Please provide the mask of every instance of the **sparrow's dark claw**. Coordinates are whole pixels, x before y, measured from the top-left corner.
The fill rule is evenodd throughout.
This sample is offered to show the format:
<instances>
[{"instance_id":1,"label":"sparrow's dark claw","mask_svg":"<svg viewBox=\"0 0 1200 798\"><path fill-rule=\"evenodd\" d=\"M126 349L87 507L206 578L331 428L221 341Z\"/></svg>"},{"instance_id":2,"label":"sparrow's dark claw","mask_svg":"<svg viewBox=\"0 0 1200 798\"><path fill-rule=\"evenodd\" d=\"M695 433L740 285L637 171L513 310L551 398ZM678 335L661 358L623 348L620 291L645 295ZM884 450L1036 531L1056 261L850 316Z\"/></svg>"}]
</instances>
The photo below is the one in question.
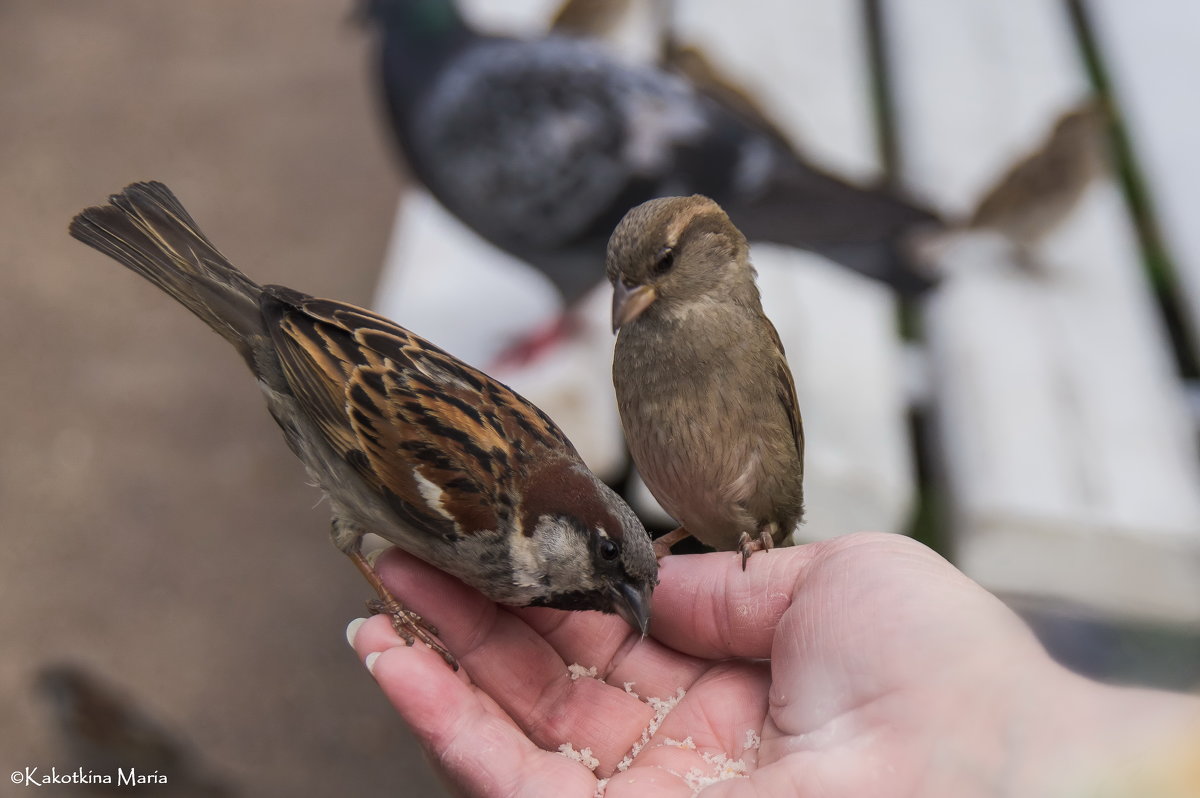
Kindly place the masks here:
<instances>
[{"instance_id":1,"label":"sparrow's dark claw","mask_svg":"<svg viewBox=\"0 0 1200 798\"><path fill-rule=\"evenodd\" d=\"M767 551L774 547L774 543L770 526L761 529L757 537L751 537L749 533L743 532L740 537L738 546L742 559L742 568L744 572L749 558L755 551Z\"/></svg>"}]
</instances>

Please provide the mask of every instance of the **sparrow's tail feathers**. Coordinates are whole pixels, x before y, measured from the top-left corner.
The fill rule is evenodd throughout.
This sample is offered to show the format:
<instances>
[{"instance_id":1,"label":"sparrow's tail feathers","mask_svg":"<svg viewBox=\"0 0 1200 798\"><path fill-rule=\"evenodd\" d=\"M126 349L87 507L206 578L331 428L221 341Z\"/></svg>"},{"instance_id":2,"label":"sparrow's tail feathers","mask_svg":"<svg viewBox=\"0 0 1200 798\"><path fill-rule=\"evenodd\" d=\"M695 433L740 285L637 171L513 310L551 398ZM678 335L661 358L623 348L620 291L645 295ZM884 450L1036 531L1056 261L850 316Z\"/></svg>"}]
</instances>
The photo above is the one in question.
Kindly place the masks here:
<instances>
[{"instance_id":1,"label":"sparrow's tail feathers","mask_svg":"<svg viewBox=\"0 0 1200 798\"><path fill-rule=\"evenodd\" d=\"M259 304L262 289L233 266L211 243L169 189L158 181L129 184L121 193L110 196L109 204L85 209L72 220L68 231L73 237L111 257L156 285L186 307L236 347L253 370L258 371L254 358L255 343L266 336Z\"/></svg>"}]
</instances>

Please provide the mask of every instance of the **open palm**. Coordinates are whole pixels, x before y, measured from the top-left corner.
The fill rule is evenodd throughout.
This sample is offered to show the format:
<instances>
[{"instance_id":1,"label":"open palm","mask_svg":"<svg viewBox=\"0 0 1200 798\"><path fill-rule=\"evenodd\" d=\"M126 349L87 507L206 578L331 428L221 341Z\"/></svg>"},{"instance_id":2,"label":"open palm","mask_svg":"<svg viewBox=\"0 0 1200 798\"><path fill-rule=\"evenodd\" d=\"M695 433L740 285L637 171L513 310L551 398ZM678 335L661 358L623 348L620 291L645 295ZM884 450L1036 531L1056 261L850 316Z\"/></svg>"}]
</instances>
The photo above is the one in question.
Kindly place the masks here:
<instances>
[{"instance_id":1,"label":"open palm","mask_svg":"<svg viewBox=\"0 0 1200 798\"><path fill-rule=\"evenodd\" d=\"M375 618L359 629L353 642L361 657L380 651L371 666L385 693L452 781L471 795L592 796L604 777L608 795L721 795L921 796L990 794L1013 765L1006 757L980 754L999 750L989 731L1032 700L1026 669L1051 665L1032 636L1012 612L928 549L899 535L862 534L753 556L743 573L738 556L726 553L666 557L654 598L651 637L642 641L614 616L498 607L461 583L398 551L381 557L378 568L389 588L440 629L441 637L464 666L456 675L435 653L402 645L385 618ZM565 744L578 751L594 770L558 752ZM595 667L596 679L578 672Z\"/></svg>"}]
</instances>

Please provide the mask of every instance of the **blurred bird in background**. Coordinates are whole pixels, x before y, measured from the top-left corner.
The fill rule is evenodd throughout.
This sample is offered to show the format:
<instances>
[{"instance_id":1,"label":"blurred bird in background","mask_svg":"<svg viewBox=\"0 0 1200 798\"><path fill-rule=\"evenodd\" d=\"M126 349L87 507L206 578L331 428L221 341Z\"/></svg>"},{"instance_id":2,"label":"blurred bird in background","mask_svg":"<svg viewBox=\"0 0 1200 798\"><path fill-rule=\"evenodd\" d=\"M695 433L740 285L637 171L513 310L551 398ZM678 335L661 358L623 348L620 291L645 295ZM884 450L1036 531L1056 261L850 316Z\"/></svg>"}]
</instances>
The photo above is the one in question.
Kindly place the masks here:
<instances>
[{"instance_id":1,"label":"blurred bird in background","mask_svg":"<svg viewBox=\"0 0 1200 798\"><path fill-rule=\"evenodd\" d=\"M102 794L136 791L151 795L174 796L178 798L213 798L236 795L234 790L205 771L192 747L180 737L152 718L128 696L122 694L82 668L74 665L56 664L42 668L36 678L36 687L44 699L59 738L65 766L100 775L108 774L115 783L119 769L144 775L157 774L166 777L166 784L150 784L135 788L117 785L91 784L84 788Z\"/></svg>"},{"instance_id":2,"label":"blurred bird in background","mask_svg":"<svg viewBox=\"0 0 1200 798\"><path fill-rule=\"evenodd\" d=\"M923 231L911 237L907 250L934 273L944 276L945 253L953 249L962 235L990 234L1006 246L1012 264L1030 275L1047 276L1040 247L1075 213L1076 208L1096 179L1108 173L1113 163L1108 129L1111 108L1098 97L1089 97L1059 115L1044 135L1003 169L983 193L974 208L960 219L950 220L945 227L928 234Z\"/></svg>"},{"instance_id":3,"label":"blurred bird in background","mask_svg":"<svg viewBox=\"0 0 1200 798\"><path fill-rule=\"evenodd\" d=\"M930 286L930 278L897 254L895 243L907 230L936 223L933 213L886 189L855 186L805 162L779 133L745 105L721 101L677 73L623 64L596 42L560 35L524 40L484 34L470 28L451 0L365 0L361 10L379 32L377 73L388 119L410 171L447 209L493 244L533 265L551 280L569 306L602 280L605 243L616 224L631 207L654 197L702 193L719 202L748 237L817 251L908 293Z\"/></svg>"},{"instance_id":4,"label":"blurred bird in background","mask_svg":"<svg viewBox=\"0 0 1200 798\"><path fill-rule=\"evenodd\" d=\"M1103 102L1093 98L1064 113L1037 147L1010 166L983 197L966 224L967 229L996 231L1007 237L1016 250L1021 265L1031 266L1036 259L1031 250L1070 215L1092 181L1106 171L1110 163L1106 136L1107 110Z\"/></svg>"}]
</instances>

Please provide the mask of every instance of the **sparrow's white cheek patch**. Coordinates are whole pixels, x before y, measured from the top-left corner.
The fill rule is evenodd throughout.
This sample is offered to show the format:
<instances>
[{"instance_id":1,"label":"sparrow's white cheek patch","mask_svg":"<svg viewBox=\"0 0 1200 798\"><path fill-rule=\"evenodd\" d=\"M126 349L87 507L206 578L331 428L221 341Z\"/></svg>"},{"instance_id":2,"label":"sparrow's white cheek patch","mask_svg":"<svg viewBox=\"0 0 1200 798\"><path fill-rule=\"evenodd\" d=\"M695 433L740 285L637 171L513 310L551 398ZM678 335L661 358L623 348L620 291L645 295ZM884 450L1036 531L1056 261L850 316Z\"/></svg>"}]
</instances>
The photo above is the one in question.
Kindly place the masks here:
<instances>
[{"instance_id":1,"label":"sparrow's white cheek patch","mask_svg":"<svg viewBox=\"0 0 1200 798\"><path fill-rule=\"evenodd\" d=\"M583 536L563 520L552 516L542 516L538 518L533 536L516 536L512 544L511 555L516 584L539 585L555 592L592 589L596 585L590 574L570 565L587 560L587 551Z\"/></svg>"},{"instance_id":2,"label":"sparrow's white cheek patch","mask_svg":"<svg viewBox=\"0 0 1200 798\"><path fill-rule=\"evenodd\" d=\"M511 543L511 560L514 584L523 587L536 587L540 585L541 563L538 556L538 545L534 538L521 534L512 536Z\"/></svg>"}]
</instances>

